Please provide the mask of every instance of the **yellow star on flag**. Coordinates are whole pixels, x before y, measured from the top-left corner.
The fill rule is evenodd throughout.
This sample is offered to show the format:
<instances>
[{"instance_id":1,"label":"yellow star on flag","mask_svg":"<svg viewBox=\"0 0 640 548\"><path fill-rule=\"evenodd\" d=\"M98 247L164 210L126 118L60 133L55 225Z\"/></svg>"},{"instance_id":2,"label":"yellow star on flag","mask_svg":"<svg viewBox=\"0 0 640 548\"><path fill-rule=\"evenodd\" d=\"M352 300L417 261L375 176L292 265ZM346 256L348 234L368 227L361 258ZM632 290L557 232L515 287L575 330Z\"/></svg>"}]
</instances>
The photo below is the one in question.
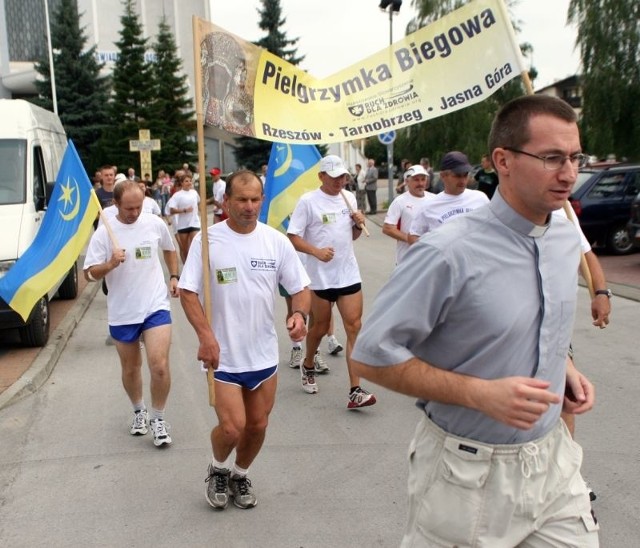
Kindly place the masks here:
<instances>
[{"instance_id":1,"label":"yellow star on flag","mask_svg":"<svg viewBox=\"0 0 640 548\"><path fill-rule=\"evenodd\" d=\"M70 179L68 179L66 185L61 186L62 194L58 201L64 201L64 208L66 209L68 205L72 203L72 194L75 189L71 186Z\"/></svg>"}]
</instances>

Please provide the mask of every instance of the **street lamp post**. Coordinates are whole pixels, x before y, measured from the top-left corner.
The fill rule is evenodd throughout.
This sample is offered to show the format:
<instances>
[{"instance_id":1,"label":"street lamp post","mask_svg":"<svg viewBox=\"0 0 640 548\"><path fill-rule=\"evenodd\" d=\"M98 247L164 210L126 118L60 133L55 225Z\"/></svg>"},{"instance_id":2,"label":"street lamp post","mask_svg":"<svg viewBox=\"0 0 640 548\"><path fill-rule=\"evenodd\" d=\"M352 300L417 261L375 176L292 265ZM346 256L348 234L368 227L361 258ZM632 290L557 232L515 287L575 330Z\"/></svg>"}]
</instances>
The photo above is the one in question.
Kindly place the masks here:
<instances>
[{"instance_id":1,"label":"street lamp post","mask_svg":"<svg viewBox=\"0 0 640 548\"><path fill-rule=\"evenodd\" d=\"M379 6L382 11L388 11L389 15L389 45L393 45L393 15L398 14L403 0L381 0ZM394 197L393 190L394 167L393 150L393 141L387 145L388 184L388 205L390 205Z\"/></svg>"},{"instance_id":2,"label":"street lamp post","mask_svg":"<svg viewBox=\"0 0 640 548\"><path fill-rule=\"evenodd\" d=\"M52 96L53 112L58 115L56 86L55 79L55 71L54 66L50 24L49 15L48 0L44 0L45 17L47 36L48 55L50 68L50 77Z\"/></svg>"}]
</instances>

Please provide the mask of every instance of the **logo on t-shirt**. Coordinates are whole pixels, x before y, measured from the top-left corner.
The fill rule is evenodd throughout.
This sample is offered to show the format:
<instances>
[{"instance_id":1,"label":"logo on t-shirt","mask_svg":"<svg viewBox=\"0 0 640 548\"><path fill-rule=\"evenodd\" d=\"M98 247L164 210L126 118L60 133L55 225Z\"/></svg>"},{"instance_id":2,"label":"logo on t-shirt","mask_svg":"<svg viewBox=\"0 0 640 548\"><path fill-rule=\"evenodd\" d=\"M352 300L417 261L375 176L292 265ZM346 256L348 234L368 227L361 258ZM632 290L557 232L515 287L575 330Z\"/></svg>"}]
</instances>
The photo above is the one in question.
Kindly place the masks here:
<instances>
[{"instance_id":1,"label":"logo on t-shirt","mask_svg":"<svg viewBox=\"0 0 640 548\"><path fill-rule=\"evenodd\" d=\"M272 271L276 270L276 263L275 259L259 259L253 258L250 260L251 270L268 271Z\"/></svg>"},{"instance_id":2,"label":"logo on t-shirt","mask_svg":"<svg viewBox=\"0 0 640 548\"><path fill-rule=\"evenodd\" d=\"M445 212L438 221L442 224L450 218L455 216L473 211L473 209L466 207L458 207Z\"/></svg>"}]
</instances>

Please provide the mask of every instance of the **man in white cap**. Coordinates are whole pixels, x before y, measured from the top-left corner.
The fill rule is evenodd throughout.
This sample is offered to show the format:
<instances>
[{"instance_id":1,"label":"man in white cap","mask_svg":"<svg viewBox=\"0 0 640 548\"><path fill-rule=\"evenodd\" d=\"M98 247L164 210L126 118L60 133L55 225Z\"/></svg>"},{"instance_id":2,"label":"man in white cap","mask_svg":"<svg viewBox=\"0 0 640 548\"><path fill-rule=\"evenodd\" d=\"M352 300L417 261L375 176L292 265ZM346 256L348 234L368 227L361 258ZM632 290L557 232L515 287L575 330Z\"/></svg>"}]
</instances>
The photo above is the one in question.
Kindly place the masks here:
<instances>
[{"instance_id":1,"label":"man in white cap","mask_svg":"<svg viewBox=\"0 0 640 548\"><path fill-rule=\"evenodd\" d=\"M404 192L393 200L387 212L384 222L382 232L397 241L396 248L396 265L400 261L409 248L409 230L415 214L423 205L427 201L434 199L435 195L425 190L429 187L429 180L428 173L420 164L409 167L404 174L404 187L409 192Z\"/></svg>"},{"instance_id":2,"label":"man in white cap","mask_svg":"<svg viewBox=\"0 0 640 548\"><path fill-rule=\"evenodd\" d=\"M360 328L363 306L360 274L353 247L353 241L360 237L365 219L363 212L357 210L355 195L343 189L349 175L341 158L333 154L321 159L319 177L321 184L319 189L303 194L291 215L287 233L296 250L307 255L306 268L311 280L311 315L313 319L306 338L306 356L300 368L302 389L309 394L317 393L318 389L315 379L314 356L321 339L327 332L331 318L332 302L336 304L342 319L347 338L346 358L350 384L349 397L347 407L351 409L373 405L376 397L360 387L360 378L354 374L351 362L351 352Z\"/></svg>"},{"instance_id":3,"label":"man in white cap","mask_svg":"<svg viewBox=\"0 0 640 548\"><path fill-rule=\"evenodd\" d=\"M440 226L456 216L473 210L490 202L483 192L467 188L467 184L472 168L465 153L457 151L450 151L442 158L440 176L444 185L443 191L416 212L409 231L409 244L413 243L423 234Z\"/></svg>"}]
</instances>

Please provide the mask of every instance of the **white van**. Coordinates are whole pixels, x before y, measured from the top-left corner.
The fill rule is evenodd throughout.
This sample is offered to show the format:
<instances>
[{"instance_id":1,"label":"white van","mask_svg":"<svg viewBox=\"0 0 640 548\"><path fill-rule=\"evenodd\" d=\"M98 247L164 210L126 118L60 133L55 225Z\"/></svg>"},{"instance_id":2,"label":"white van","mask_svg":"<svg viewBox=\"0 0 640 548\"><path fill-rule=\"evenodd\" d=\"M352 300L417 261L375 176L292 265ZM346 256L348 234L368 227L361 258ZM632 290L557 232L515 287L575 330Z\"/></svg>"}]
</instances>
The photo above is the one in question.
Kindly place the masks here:
<instances>
[{"instance_id":1,"label":"white van","mask_svg":"<svg viewBox=\"0 0 640 548\"><path fill-rule=\"evenodd\" d=\"M0 278L4 275L28 248L34 239L40 227L66 147L67 137L58 116L23 100L0 99L0 235ZM74 299L78 290L77 265L73 266L67 275L54 286L50 292L39 300L26 323L0 297L0 329L17 328L24 346L45 346L49 336L49 300L57 294L62 299Z\"/></svg>"}]
</instances>

